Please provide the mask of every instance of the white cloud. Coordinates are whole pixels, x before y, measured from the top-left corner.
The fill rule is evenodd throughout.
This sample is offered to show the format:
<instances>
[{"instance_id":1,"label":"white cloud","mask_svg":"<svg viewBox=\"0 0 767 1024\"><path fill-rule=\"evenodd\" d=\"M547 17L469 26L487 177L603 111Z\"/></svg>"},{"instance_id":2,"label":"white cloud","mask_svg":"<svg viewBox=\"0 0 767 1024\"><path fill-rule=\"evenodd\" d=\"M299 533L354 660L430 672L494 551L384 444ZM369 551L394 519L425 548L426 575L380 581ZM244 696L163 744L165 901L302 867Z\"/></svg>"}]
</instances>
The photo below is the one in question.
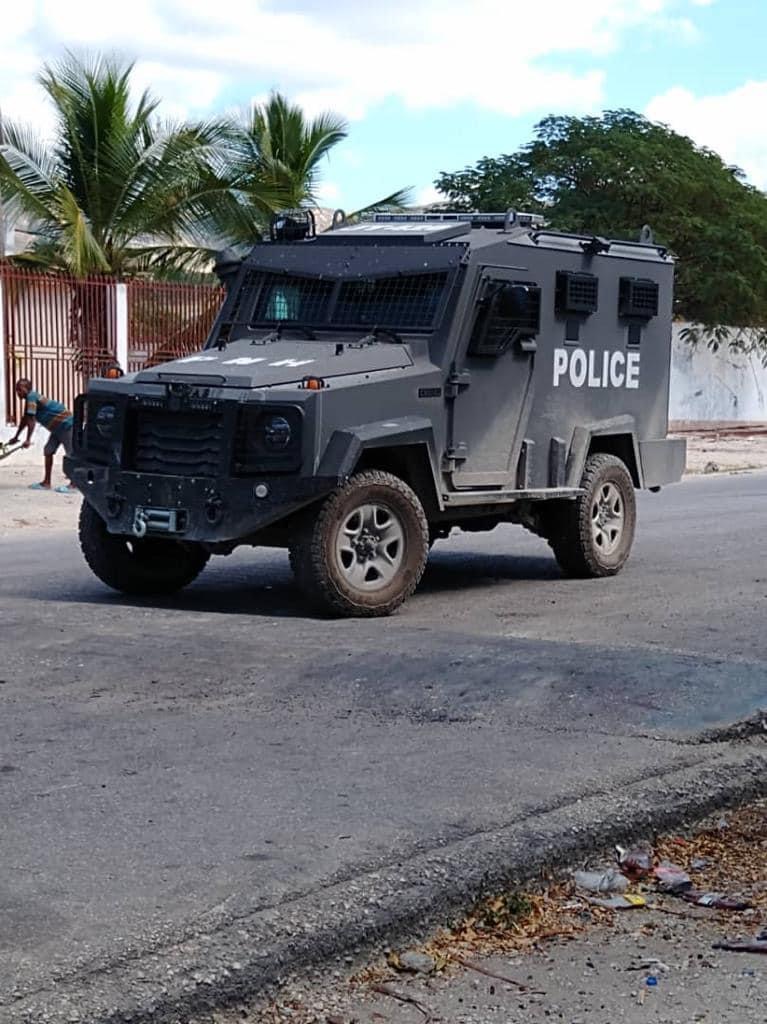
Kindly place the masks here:
<instances>
[{"instance_id":1,"label":"white cloud","mask_svg":"<svg viewBox=\"0 0 767 1024\"><path fill-rule=\"evenodd\" d=\"M336 201L340 198L341 192L340 187L335 183L331 181L323 181L317 188L317 195L320 200L326 203L332 203Z\"/></svg>"},{"instance_id":2,"label":"white cloud","mask_svg":"<svg viewBox=\"0 0 767 1024\"><path fill-rule=\"evenodd\" d=\"M415 206L429 206L436 203L445 202L446 197L433 186L425 186L417 191L415 195Z\"/></svg>"},{"instance_id":3,"label":"white cloud","mask_svg":"<svg viewBox=\"0 0 767 1024\"><path fill-rule=\"evenodd\" d=\"M313 112L329 108L354 119L388 98L397 98L411 109L444 108L461 102L512 116L553 110L586 111L597 109L604 101L604 77L599 60L618 49L626 37L694 9L701 0L536 0L535 4L497 0L390 0L386 5L367 5L347 0L233 0L217 5L207 0L133 0L120 19L106 17L103 0L38 0L37 4L14 5L4 22L0 58L0 109L26 110L33 71L7 68L4 62L20 51L36 61L55 58L64 47L122 50L140 57L137 76L169 99L167 113L203 113L215 107L222 95L272 86L282 89ZM592 66L579 71L568 68L569 55L591 58Z\"/></svg>"},{"instance_id":4,"label":"white cloud","mask_svg":"<svg viewBox=\"0 0 767 1024\"><path fill-rule=\"evenodd\" d=\"M752 184L767 190L767 138L762 130L764 112L767 107L767 81L752 81L721 95L697 96L687 89L676 87L654 98L647 106L646 113L651 119L664 122L680 133L688 135L699 144L709 147L721 155L726 162L743 168Z\"/></svg>"}]
</instances>

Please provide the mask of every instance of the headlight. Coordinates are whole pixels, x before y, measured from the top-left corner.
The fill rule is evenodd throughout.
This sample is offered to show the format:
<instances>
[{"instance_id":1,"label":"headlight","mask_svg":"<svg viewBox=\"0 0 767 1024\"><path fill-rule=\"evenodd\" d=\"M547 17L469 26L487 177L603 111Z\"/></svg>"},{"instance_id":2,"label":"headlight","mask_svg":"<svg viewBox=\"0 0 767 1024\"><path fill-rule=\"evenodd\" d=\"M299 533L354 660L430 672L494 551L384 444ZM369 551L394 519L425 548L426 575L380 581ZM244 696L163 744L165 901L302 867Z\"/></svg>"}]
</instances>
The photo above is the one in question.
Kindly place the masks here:
<instances>
[{"instance_id":1,"label":"headlight","mask_svg":"<svg viewBox=\"0 0 767 1024\"><path fill-rule=\"evenodd\" d=\"M292 432L290 424L284 416L273 416L264 422L264 441L266 448L272 451L280 451L285 449L290 445L292 438Z\"/></svg>"},{"instance_id":2,"label":"headlight","mask_svg":"<svg viewBox=\"0 0 767 1024\"><path fill-rule=\"evenodd\" d=\"M236 433L234 438L232 471L235 476L251 476L269 473L288 473L298 471L302 461L302 449L303 413L300 408L286 405L264 407L260 402L244 403L239 409Z\"/></svg>"},{"instance_id":3,"label":"headlight","mask_svg":"<svg viewBox=\"0 0 767 1024\"><path fill-rule=\"evenodd\" d=\"M116 413L115 405L106 404L99 407L96 413L95 420L96 429L101 437L105 439L110 439L113 435Z\"/></svg>"}]
</instances>

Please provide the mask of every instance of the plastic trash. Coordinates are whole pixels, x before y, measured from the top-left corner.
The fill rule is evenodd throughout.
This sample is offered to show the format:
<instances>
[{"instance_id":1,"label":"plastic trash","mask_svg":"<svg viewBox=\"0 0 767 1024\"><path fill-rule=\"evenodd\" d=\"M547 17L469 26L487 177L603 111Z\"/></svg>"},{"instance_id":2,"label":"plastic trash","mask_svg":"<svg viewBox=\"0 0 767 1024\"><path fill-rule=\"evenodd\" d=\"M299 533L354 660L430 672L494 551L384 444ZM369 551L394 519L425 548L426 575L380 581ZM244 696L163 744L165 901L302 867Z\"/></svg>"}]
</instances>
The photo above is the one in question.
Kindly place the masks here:
<instances>
[{"instance_id":1,"label":"plastic trash","mask_svg":"<svg viewBox=\"0 0 767 1024\"><path fill-rule=\"evenodd\" d=\"M645 843L641 843L627 849L617 848L619 856L619 864L622 872L632 877L637 878L649 875L653 868L654 855L652 847Z\"/></svg>"},{"instance_id":2,"label":"plastic trash","mask_svg":"<svg viewBox=\"0 0 767 1024\"><path fill-rule=\"evenodd\" d=\"M661 889L668 892L677 893L689 889L692 885L692 881L690 877L681 867L668 862L664 862L654 868L654 874Z\"/></svg>"},{"instance_id":3,"label":"plastic trash","mask_svg":"<svg viewBox=\"0 0 767 1024\"><path fill-rule=\"evenodd\" d=\"M632 894L626 894L603 899L597 898L590 898L588 902L593 905L613 910L624 910L641 908L647 906L645 899L640 896Z\"/></svg>"},{"instance_id":4,"label":"plastic trash","mask_svg":"<svg viewBox=\"0 0 767 1024\"><path fill-rule=\"evenodd\" d=\"M630 882L621 872L614 868L609 868L603 871L577 871L573 873L573 878L577 887L589 892L604 893L612 893L625 892Z\"/></svg>"},{"instance_id":5,"label":"plastic trash","mask_svg":"<svg viewBox=\"0 0 767 1024\"><path fill-rule=\"evenodd\" d=\"M694 905L737 912L746 910L750 908L750 904L746 901L720 893L702 893L696 890L691 889L680 893L681 897Z\"/></svg>"},{"instance_id":6,"label":"plastic trash","mask_svg":"<svg viewBox=\"0 0 767 1024\"><path fill-rule=\"evenodd\" d=\"M712 866L712 860L707 857L699 857L693 859L690 866L692 871L702 871Z\"/></svg>"},{"instance_id":7,"label":"plastic trash","mask_svg":"<svg viewBox=\"0 0 767 1024\"><path fill-rule=\"evenodd\" d=\"M724 940L713 944L713 949L737 952L767 954L767 941L749 940L737 941Z\"/></svg>"}]
</instances>

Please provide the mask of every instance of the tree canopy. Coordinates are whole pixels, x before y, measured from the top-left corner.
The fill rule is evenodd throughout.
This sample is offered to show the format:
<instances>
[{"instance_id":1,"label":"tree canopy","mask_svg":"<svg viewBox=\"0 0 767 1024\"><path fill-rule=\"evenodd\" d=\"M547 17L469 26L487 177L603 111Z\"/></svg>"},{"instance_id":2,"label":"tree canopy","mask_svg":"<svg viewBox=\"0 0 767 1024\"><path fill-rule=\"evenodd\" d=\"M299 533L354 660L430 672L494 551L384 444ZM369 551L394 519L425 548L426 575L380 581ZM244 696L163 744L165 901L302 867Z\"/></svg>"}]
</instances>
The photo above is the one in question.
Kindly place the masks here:
<instances>
[{"instance_id":1,"label":"tree canopy","mask_svg":"<svg viewBox=\"0 0 767 1024\"><path fill-rule=\"evenodd\" d=\"M543 213L552 228L635 239L644 223L652 227L656 241L669 247L676 256L676 314L697 323L750 326L767 324L767 196L748 184L739 170L726 165L717 154L694 144L690 139L629 110L617 110L595 117L552 116L544 119L535 127L533 140L511 154L484 158L458 172L440 174L434 183L454 207L482 210L526 209Z\"/></svg>"},{"instance_id":2,"label":"tree canopy","mask_svg":"<svg viewBox=\"0 0 767 1024\"><path fill-rule=\"evenodd\" d=\"M321 165L333 147L346 137L347 125L331 112L311 119L277 92L244 115L189 124L162 122L158 114L158 100L146 91L134 102L131 92L132 64L121 57L97 56L85 59L69 53L53 65L45 65L37 79L53 105L56 121L55 136L48 142L26 125L0 120L0 200L12 218L22 219L36 238L30 249L16 257L25 262L82 275L97 273L128 275L203 268L215 249L256 242L276 210L316 204ZM398 191L371 205L397 207L407 202L407 191Z\"/></svg>"},{"instance_id":3,"label":"tree canopy","mask_svg":"<svg viewBox=\"0 0 767 1024\"><path fill-rule=\"evenodd\" d=\"M161 124L156 115L158 101L145 91L133 104L130 93L131 65L116 58L98 57L83 62L70 54L54 65L45 65L38 79L52 103L57 121L53 141L42 141L31 128L4 120L0 136L0 195L10 214L22 217L36 238L32 248L21 256L25 261L82 275L95 272L134 273L173 252L177 258L198 246L211 209L207 201L211 175L209 160L225 134L221 125L212 122L193 125Z\"/></svg>"}]
</instances>

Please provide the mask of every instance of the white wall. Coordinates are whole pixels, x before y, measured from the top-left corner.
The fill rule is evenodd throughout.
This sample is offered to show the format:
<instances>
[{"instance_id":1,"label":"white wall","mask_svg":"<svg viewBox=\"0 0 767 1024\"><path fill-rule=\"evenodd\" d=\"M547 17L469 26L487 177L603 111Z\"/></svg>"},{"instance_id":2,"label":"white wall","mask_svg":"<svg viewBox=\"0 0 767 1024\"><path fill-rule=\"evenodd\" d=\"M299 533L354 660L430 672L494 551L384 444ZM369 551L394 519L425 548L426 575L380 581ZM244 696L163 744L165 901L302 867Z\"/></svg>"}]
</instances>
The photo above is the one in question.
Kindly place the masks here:
<instances>
[{"instance_id":1,"label":"white wall","mask_svg":"<svg viewBox=\"0 0 767 1024\"><path fill-rule=\"evenodd\" d=\"M694 348L679 336L687 324L675 324L673 329L669 416L670 420L705 421L767 421L767 368L763 367L758 356L734 353L723 348L713 353L703 341Z\"/></svg>"}]
</instances>

